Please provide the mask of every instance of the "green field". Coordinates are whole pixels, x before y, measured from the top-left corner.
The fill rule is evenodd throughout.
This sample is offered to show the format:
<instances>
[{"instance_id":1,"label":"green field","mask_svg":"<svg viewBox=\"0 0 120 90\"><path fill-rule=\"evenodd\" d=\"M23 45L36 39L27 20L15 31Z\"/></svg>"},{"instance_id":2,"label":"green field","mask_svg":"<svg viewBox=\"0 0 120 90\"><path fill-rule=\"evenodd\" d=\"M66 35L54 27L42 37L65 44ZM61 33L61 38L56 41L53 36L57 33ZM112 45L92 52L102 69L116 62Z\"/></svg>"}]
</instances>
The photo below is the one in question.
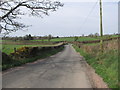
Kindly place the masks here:
<instances>
[{"instance_id":1,"label":"green field","mask_svg":"<svg viewBox=\"0 0 120 90\"><path fill-rule=\"evenodd\" d=\"M51 42L55 42L64 41L71 41L69 42L74 41L74 37L62 37L64 38L59 38L51 39ZM79 37L77 41L85 41L98 40L98 39L90 37ZM41 40L31 40L34 41L43 41ZM44 41L48 41L46 38Z\"/></svg>"},{"instance_id":2,"label":"green field","mask_svg":"<svg viewBox=\"0 0 120 90\"><path fill-rule=\"evenodd\" d=\"M2 45L2 52L3 52L9 55L10 53L14 52L14 48L19 49L17 48L26 47L44 47L55 46L59 44L54 44L52 45Z\"/></svg>"},{"instance_id":3,"label":"green field","mask_svg":"<svg viewBox=\"0 0 120 90\"><path fill-rule=\"evenodd\" d=\"M41 46L52 46L54 42L58 42L63 41L73 42L75 38L73 37L59 37L61 38L57 38L51 39L51 41L49 43L47 39L44 39L44 41L40 40L42 39L38 40L24 41L25 40L21 41L7 40L2 40L2 44L3 42L2 47L2 51L6 53L7 54L11 54L9 53L14 52L14 48L16 48L17 49L25 46L30 47L39 46L43 47ZM100 37L79 37L77 41L88 41L99 40L102 38ZM118 37L118 35L111 35L109 36L103 36L104 40L105 39L112 37ZM95 45L93 44L87 44L90 45Z\"/></svg>"},{"instance_id":4,"label":"green field","mask_svg":"<svg viewBox=\"0 0 120 90\"><path fill-rule=\"evenodd\" d=\"M63 38L59 38L51 39L51 42L48 42L48 41L46 38L43 43L42 40L37 40L25 41L21 41L7 40L3 40L2 43L3 43L2 46L2 52L7 53L5 54L9 54L13 52L14 52L14 48L19 49L17 48L25 47L25 46L29 47L40 46L38 47L47 46L51 46L54 44L52 42L69 41L74 41L74 37L67 37ZM86 41L95 40L99 40L91 37L79 37L78 41Z\"/></svg>"},{"instance_id":5,"label":"green field","mask_svg":"<svg viewBox=\"0 0 120 90\"><path fill-rule=\"evenodd\" d=\"M75 39L74 37L59 37L61 38L56 38L49 40L52 42L66 41L70 41L69 42L76 40ZM99 36L97 37L78 37L78 40L76 41L87 41L100 40L102 38ZM110 35L108 36L103 36L103 39L114 38L114 37L118 37L118 35ZM42 39L38 40L31 40L34 41L42 41ZM48 39L44 39L43 41L48 41Z\"/></svg>"},{"instance_id":6,"label":"green field","mask_svg":"<svg viewBox=\"0 0 120 90\"><path fill-rule=\"evenodd\" d=\"M47 46L51 46L49 45L2 45L2 52L3 52L9 55L10 53L14 52L14 48L19 49L17 48L26 47L33 47L40 46L38 47Z\"/></svg>"},{"instance_id":7,"label":"green field","mask_svg":"<svg viewBox=\"0 0 120 90\"><path fill-rule=\"evenodd\" d=\"M17 48L25 47L25 46L29 47L40 46L38 47L47 46L53 46L51 45L55 44L55 42L65 41L72 42L74 41L75 37L59 37L61 38L57 38L51 39L50 43L47 39L44 39L44 41L40 39L41 40L29 40L31 41L27 40L18 41L10 40L1 40L2 42L2 52L7 53L5 54L9 54L13 52L14 52L14 48L19 49ZM79 37L77 41L88 41L99 40L102 38L100 37ZM118 37L118 35L110 35L108 36L103 36L104 39L107 39L113 37ZM94 44L95 43L91 44L85 44L88 45L95 45L98 43Z\"/></svg>"}]
</instances>

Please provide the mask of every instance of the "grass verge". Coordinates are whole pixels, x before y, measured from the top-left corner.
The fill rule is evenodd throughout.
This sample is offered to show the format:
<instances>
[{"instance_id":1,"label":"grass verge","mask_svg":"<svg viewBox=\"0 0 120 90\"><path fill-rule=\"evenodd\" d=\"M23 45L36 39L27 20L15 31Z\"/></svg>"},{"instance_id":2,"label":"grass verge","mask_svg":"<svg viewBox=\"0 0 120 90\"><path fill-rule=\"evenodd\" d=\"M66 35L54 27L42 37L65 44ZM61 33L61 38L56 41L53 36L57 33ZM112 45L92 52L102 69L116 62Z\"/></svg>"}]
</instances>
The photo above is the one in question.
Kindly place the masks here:
<instances>
[{"instance_id":1,"label":"grass verge","mask_svg":"<svg viewBox=\"0 0 120 90\"><path fill-rule=\"evenodd\" d=\"M3 64L2 67L2 71L3 71L10 68L22 65L29 62L33 62L39 59L42 59L48 57L57 53L63 50L64 48L65 47L62 47L58 48L49 50L43 51L41 55L41 52L36 55L35 57L22 59L23 60L14 60L12 59L10 63L6 64Z\"/></svg>"},{"instance_id":2,"label":"grass verge","mask_svg":"<svg viewBox=\"0 0 120 90\"><path fill-rule=\"evenodd\" d=\"M94 49L91 50L93 51L87 52L86 51L84 48L86 47L78 48L77 46L73 45L73 46L77 52L78 52L85 58L89 65L90 65L95 69L96 73L100 75L107 84L108 84L109 88L119 88L118 79L118 50L114 49L110 50L111 49L106 49L103 54L99 53L99 49L96 49L95 47L99 48L97 47L99 46L94 45L96 46L92 46L94 47ZM89 49L91 48L90 46Z\"/></svg>"}]
</instances>

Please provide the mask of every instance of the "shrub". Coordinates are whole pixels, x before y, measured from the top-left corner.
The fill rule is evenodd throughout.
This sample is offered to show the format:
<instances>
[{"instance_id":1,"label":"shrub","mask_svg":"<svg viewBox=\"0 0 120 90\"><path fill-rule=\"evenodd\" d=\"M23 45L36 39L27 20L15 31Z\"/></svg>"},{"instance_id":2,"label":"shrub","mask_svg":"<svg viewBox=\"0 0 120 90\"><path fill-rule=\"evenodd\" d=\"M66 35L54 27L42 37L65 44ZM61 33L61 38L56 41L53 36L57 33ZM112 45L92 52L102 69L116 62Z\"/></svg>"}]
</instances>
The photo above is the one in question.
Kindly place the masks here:
<instances>
[{"instance_id":1,"label":"shrub","mask_svg":"<svg viewBox=\"0 0 120 90\"><path fill-rule=\"evenodd\" d=\"M8 64L12 62L12 58L11 57L4 53L2 53L2 64Z\"/></svg>"},{"instance_id":2,"label":"shrub","mask_svg":"<svg viewBox=\"0 0 120 90\"><path fill-rule=\"evenodd\" d=\"M23 47L18 49L17 48L16 52L10 54L10 56L14 57L12 58L17 58L17 59L21 58L25 58L30 57L30 54L32 50L32 47ZM32 54L31 53L31 55L32 55Z\"/></svg>"}]
</instances>

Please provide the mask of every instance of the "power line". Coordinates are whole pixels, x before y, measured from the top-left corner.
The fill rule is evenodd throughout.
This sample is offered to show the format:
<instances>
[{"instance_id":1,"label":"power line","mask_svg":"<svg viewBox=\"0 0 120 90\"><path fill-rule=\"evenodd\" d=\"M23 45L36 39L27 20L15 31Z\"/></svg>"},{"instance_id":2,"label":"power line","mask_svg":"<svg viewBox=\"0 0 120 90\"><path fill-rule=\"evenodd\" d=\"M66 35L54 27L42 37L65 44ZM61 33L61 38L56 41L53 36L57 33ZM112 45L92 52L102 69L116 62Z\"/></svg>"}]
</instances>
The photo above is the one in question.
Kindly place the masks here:
<instances>
[{"instance_id":1,"label":"power line","mask_svg":"<svg viewBox=\"0 0 120 90\"><path fill-rule=\"evenodd\" d=\"M83 25L84 26L88 19L91 14L95 8L98 2L98 0L97 0L93 7L92 8L87 16L82 24L81 23L80 29L82 30Z\"/></svg>"}]
</instances>

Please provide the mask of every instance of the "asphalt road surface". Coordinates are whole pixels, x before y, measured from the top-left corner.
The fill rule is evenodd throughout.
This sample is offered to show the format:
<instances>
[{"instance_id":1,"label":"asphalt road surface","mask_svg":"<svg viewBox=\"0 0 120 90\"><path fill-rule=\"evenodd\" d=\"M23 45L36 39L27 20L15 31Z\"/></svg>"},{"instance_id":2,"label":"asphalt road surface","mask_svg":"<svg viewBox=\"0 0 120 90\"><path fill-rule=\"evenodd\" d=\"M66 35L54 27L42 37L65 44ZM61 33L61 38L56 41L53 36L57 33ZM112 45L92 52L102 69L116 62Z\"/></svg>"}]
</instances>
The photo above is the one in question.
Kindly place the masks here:
<instances>
[{"instance_id":1,"label":"asphalt road surface","mask_svg":"<svg viewBox=\"0 0 120 90\"><path fill-rule=\"evenodd\" d=\"M37 62L27 64L20 67L16 68L3 72L3 77L2 75L3 81L3 85L2 83L3 88L92 88L92 86L90 82L86 73L86 68L84 67L84 63L82 63L82 58L74 49L71 45L66 45L64 50L61 52L48 58L36 61Z\"/></svg>"}]
</instances>

